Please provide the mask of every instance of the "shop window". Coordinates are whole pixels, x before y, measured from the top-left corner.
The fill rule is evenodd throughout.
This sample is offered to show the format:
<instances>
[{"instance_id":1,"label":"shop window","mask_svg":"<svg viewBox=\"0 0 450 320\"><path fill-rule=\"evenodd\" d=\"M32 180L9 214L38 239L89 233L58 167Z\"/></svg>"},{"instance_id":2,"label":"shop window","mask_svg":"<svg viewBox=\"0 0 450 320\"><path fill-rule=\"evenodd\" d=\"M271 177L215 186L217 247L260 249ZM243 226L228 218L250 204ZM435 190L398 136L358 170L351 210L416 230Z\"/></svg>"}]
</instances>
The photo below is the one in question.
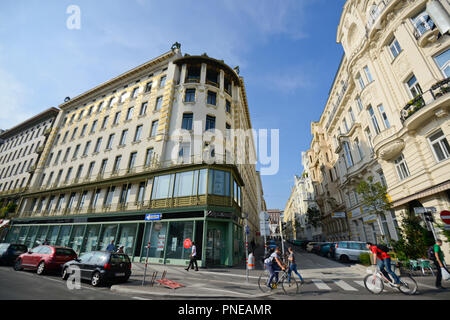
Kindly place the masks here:
<instances>
[{"instance_id":1,"label":"shop window","mask_svg":"<svg viewBox=\"0 0 450 320\"><path fill-rule=\"evenodd\" d=\"M209 172L209 184L208 193L211 194L225 196L230 196L230 173L225 171L218 170L214 170L210 169Z\"/></svg>"},{"instance_id":2,"label":"shop window","mask_svg":"<svg viewBox=\"0 0 450 320\"><path fill-rule=\"evenodd\" d=\"M169 226L169 230L167 240L166 259L189 259L190 252L191 252L190 248L185 249L183 245L184 239L192 239L193 235L193 221L182 221L178 222L170 222Z\"/></svg>"}]
</instances>

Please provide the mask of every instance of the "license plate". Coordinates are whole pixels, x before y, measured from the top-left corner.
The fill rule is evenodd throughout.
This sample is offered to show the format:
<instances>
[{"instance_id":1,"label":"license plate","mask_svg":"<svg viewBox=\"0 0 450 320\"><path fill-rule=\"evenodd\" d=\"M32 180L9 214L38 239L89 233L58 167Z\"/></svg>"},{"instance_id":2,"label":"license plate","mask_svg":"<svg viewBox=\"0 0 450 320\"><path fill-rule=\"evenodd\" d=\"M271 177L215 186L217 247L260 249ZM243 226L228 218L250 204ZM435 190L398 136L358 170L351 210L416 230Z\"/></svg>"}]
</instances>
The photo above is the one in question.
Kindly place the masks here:
<instances>
[{"instance_id":1,"label":"license plate","mask_svg":"<svg viewBox=\"0 0 450 320\"><path fill-rule=\"evenodd\" d=\"M125 276L125 273L116 273L115 275L116 277L120 277Z\"/></svg>"}]
</instances>

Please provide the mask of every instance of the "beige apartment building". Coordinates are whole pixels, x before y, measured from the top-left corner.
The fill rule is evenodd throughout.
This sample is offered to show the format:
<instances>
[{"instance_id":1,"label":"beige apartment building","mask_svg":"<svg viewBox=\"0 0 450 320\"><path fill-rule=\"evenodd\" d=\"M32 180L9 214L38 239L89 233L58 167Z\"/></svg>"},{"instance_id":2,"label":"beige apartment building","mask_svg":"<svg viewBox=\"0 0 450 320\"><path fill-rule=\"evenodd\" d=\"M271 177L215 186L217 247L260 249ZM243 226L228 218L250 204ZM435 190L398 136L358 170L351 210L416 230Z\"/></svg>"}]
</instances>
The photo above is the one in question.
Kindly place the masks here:
<instances>
[{"instance_id":1,"label":"beige apartment building","mask_svg":"<svg viewBox=\"0 0 450 320\"><path fill-rule=\"evenodd\" d=\"M151 263L187 265L190 251L182 246L185 239L195 240L200 256L199 265L221 265L232 266L242 262L244 251L244 223L247 216L251 237L255 237L259 227L258 212L258 196L263 194L258 174L255 169L255 150L244 82L237 69L232 69L222 61L211 58L205 54L198 56L182 55L179 44L175 44L168 52L64 102L36 168L28 191L24 197L8 237L31 247L47 239L50 244L70 246L79 253L104 249L112 240L118 246L123 244L126 253L136 261L141 261L148 256Z\"/></svg>"},{"instance_id":2,"label":"beige apartment building","mask_svg":"<svg viewBox=\"0 0 450 320\"><path fill-rule=\"evenodd\" d=\"M344 6L337 33L337 42L343 46L345 52L333 83L327 103L319 121L312 125L313 138L310 149L318 194L329 192L342 207L348 224L348 238L353 240L378 241L384 238L399 239L396 228L401 222L402 214L413 213L414 207L435 207L437 211L434 218L440 222L439 213L450 208L450 123L449 119L450 99L448 85L450 73L450 41L448 33L450 26L449 1L425 0L389 0L367 1L348 0ZM361 205L361 200L356 191L358 182L370 176L387 186L393 209L378 218ZM321 185L326 187L326 182L332 182L338 189L327 188L320 190ZM330 233L325 230L328 239Z\"/></svg>"}]
</instances>

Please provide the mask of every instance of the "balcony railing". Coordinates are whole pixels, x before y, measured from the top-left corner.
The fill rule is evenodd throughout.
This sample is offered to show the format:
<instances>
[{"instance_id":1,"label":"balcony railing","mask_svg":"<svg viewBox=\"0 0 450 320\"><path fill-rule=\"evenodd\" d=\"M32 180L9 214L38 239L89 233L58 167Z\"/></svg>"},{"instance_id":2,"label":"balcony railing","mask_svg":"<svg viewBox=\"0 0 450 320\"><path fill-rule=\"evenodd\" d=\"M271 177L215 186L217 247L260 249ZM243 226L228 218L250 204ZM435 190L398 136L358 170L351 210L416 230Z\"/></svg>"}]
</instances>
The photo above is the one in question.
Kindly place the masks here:
<instances>
[{"instance_id":1,"label":"balcony railing","mask_svg":"<svg viewBox=\"0 0 450 320\"><path fill-rule=\"evenodd\" d=\"M391 2L395 0L382 0L378 5L377 12L369 18L366 27L366 28L369 32L375 24L378 19L383 13Z\"/></svg>"},{"instance_id":2,"label":"balcony railing","mask_svg":"<svg viewBox=\"0 0 450 320\"><path fill-rule=\"evenodd\" d=\"M432 86L429 90L417 96L406 105L400 112L400 116L402 123L405 121L417 112L431 103L442 96L447 94L450 90L449 86L450 78L441 81Z\"/></svg>"}]
</instances>

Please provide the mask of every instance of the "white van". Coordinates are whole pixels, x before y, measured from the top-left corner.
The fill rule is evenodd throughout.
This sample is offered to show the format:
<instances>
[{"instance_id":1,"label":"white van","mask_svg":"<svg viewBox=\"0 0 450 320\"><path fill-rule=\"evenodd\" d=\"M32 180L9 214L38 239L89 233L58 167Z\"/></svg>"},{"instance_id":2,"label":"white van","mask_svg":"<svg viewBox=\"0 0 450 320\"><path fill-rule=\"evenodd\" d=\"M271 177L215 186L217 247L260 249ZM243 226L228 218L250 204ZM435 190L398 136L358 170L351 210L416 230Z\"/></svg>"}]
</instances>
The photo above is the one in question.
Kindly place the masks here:
<instances>
[{"instance_id":1,"label":"white van","mask_svg":"<svg viewBox=\"0 0 450 320\"><path fill-rule=\"evenodd\" d=\"M352 241L341 241L336 244L335 255L335 259L344 262L355 261L359 261L359 257L361 253L371 253L366 247L366 242Z\"/></svg>"}]
</instances>

